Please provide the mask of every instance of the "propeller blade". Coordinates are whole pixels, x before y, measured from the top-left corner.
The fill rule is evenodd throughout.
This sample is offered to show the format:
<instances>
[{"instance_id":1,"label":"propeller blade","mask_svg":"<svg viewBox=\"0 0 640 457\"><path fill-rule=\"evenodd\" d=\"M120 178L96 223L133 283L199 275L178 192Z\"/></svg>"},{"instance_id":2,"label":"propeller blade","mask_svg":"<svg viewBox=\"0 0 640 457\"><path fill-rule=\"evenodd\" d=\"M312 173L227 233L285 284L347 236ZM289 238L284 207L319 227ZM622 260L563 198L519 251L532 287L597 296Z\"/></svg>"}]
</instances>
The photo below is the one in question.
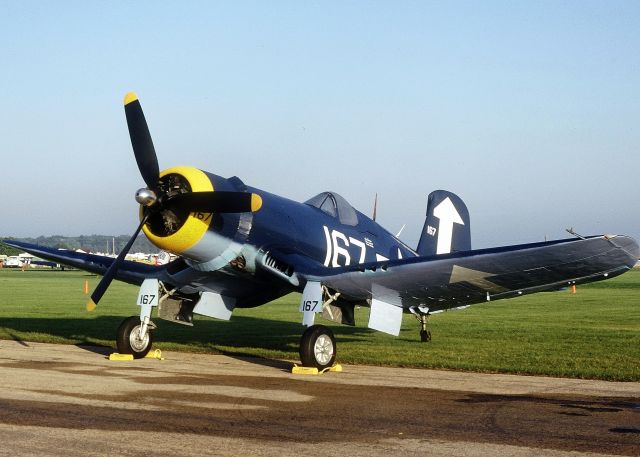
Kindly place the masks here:
<instances>
[{"instance_id":1,"label":"propeller blade","mask_svg":"<svg viewBox=\"0 0 640 457\"><path fill-rule=\"evenodd\" d=\"M115 276L119 268L124 261L127 254L131 248L138 235L149 216L148 210L145 215L144 215L140 224L126 245L105 273L103 277L93 292L86 306L87 311L93 311L111 283Z\"/></svg>"},{"instance_id":2,"label":"propeller blade","mask_svg":"<svg viewBox=\"0 0 640 457\"><path fill-rule=\"evenodd\" d=\"M141 105L135 93L130 92L125 96L124 103L125 113L132 146L139 170L145 183L151 189L156 188L159 178L159 167L157 158L150 133L148 127Z\"/></svg>"},{"instance_id":3,"label":"propeller blade","mask_svg":"<svg viewBox=\"0 0 640 457\"><path fill-rule=\"evenodd\" d=\"M167 207L173 207L180 206L187 209L191 212L198 212L209 213L213 212L222 213L254 212L259 210L262 205L262 198L257 194L245 192L213 191L209 192L194 192L178 194L167 199L164 203Z\"/></svg>"}]
</instances>

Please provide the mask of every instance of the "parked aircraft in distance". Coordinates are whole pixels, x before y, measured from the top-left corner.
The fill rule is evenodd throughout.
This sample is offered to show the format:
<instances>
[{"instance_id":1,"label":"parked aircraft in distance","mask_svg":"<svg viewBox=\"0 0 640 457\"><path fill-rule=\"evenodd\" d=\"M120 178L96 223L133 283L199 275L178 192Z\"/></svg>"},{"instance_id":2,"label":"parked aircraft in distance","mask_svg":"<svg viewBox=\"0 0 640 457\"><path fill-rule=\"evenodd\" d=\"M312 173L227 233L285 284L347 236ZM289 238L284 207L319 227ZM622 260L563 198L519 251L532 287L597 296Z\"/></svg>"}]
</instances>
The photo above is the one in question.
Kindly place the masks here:
<instances>
[{"instance_id":1,"label":"parked aircraft in distance","mask_svg":"<svg viewBox=\"0 0 640 457\"><path fill-rule=\"evenodd\" d=\"M155 307L159 318L192 326L194 314L229 320L235 308L254 308L296 290L302 292L300 307L303 324L308 327L300 339L301 363L323 369L335 363L336 341L330 328L314 324L315 314L343 324L354 325L354 306L359 305L370 307L368 327L398 336L404 312L414 314L421 323L421 340L431 339L426 326L429 315L448 309L614 277L632 268L640 255L637 241L625 236L604 235L477 250L471 249L469 212L462 200L453 193L440 190L429 194L426 220L417 248L411 248L348 203L341 195L323 191L302 204L248 185L237 177L225 178L186 165L160 171L152 140L138 97L131 92L125 96L125 111L135 159L146 186L135 193L140 207L140 223L129 242L116 259L46 248L16 241L4 241L37 256L103 275L86 308L93 310L114 278L141 286L138 298L140 313L124 320L117 331L117 351L143 357L151 349L154 325L150 318ZM146 265L124 260L141 229L154 245L179 257L165 265Z\"/></svg>"}]
</instances>

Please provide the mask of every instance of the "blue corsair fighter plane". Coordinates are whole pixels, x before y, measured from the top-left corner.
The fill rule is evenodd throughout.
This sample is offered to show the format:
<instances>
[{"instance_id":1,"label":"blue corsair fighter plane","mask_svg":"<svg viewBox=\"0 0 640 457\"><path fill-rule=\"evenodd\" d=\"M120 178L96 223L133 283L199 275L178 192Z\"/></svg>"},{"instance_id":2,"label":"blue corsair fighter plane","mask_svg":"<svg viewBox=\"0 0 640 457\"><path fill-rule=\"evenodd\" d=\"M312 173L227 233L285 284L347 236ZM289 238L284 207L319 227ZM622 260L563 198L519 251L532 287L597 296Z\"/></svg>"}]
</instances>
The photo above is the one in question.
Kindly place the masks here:
<instances>
[{"instance_id":1,"label":"blue corsair fighter plane","mask_svg":"<svg viewBox=\"0 0 640 457\"><path fill-rule=\"evenodd\" d=\"M192 326L194 313L228 320L235 308L256 307L296 290L302 292L300 307L306 327L299 346L302 364L322 369L334 364L337 344L330 328L314 324L315 313L344 324L354 325L354 305L370 306L369 327L398 336L403 313L412 313L420 320L422 342L431 339L426 326L428 315L448 309L614 277L634 267L640 253L637 241L625 236L594 236L471 251L469 214L462 200L450 192L436 191L429 195L426 220L419 244L415 251L333 192L323 192L302 204L247 185L237 177L225 178L188 166L170 168L161 172L143 111L135 93L125 96L125 112L135 157L146 187L137 191L136 199L140 204L140 224L117 259L42 247L15 241L4 242L46 259L103 275L86 308L93 310L114 278L141 286L138 301L141 313L124 320L117 332L117 351L143 357L151 349L154 326L150 319L154 307L159 318ZM159 248L177 255L179 259L159 267L124 260L140 230Z\"/></svg>"}]
</instances>

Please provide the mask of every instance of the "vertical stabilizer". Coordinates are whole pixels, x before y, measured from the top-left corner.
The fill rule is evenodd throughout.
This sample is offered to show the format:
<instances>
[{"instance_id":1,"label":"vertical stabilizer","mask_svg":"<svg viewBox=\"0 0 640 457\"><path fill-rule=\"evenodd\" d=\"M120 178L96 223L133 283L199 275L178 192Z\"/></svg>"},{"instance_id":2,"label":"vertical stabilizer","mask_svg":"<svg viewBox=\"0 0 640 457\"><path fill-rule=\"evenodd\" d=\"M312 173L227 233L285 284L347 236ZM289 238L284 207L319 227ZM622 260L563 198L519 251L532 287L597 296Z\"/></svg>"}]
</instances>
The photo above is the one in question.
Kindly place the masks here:
<instances>
[{"instance_id":1,"label":"vertical stabilizer","mask_svg":"<svg viewBox=\"0 0 640 457\"><path fill-rule=\"evenodd\" d=\"M418 256L429 256L471 250L470 222L468 210L463 201L456 195L450 192L442 190L436 190L428 196L427 212L424 226L417 249Z\"/></svg>"}]
</instances>

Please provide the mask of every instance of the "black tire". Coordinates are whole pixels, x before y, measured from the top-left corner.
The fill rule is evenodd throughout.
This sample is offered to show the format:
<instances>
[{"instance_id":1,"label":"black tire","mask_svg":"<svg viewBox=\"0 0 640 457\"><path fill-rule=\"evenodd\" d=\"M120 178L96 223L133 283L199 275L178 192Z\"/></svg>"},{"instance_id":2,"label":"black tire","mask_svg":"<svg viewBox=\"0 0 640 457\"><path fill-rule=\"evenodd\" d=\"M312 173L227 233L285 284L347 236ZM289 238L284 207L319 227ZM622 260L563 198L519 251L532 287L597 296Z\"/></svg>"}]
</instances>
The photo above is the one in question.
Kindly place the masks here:
<instances>
[{"instance_id":1,"label":"black tire","mask_svg":"<svg viewBox=\"0 0 640 457\"><path fill-rule=\"evenodd\" d=\"M152 347L153 339L151 329L148 329L146 337L141 341L137 337L141 323L139 316L132 316L124 319L117 331L116 343L118 352L122 354L132 354L135 359L143 358L148 354Z\"/></svg>"},{"instance_id":2,"label":"black tire","mask_svg":"<svg viewBox=\"0 0 640 457\"><path fill-rule=\"evenodd\" d=\"M306 367L314 367L320 370L333 366L336 358L336 343L334 335L330 329L321 325L313 325L306 330L303 334L300 341L300 357L302 365Z\"/></svg>"},{"instance_id":3,"label":"black tire","mask_svg":"<svg viewBox=\"0 0 640 457\"><path fill-rule=\"evenodd\" d=\"M420 333L421 342L427 342L431 341L431 332L427 330L421 330Z\"/></svg>"}]
</instances>

